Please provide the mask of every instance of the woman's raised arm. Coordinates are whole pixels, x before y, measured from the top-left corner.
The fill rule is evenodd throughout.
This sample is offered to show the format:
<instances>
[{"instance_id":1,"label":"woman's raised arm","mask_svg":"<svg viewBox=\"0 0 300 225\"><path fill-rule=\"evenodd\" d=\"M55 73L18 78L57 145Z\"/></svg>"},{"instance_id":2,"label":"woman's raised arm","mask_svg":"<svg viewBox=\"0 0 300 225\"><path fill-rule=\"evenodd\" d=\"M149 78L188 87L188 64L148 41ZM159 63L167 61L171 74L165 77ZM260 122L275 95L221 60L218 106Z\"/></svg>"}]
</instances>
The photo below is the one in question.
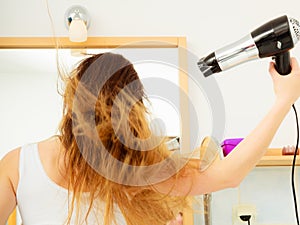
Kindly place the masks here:
<instances>
[{"instance_id":1,"label":"woman's raised arm","mask_svg":"<svg viewBox=\"0 0 300 225\"><path fill-rule=\"evenodd\" d=\"M251 133L226 157L222 160L217 160L204 171L201 172L193 166L186 166L185 172L178 178L171 178L154 186L155 189L166 194L173 187L171 194L176 195L185 195L189 193L191 195L198 195L217 191L226 188L238 186L245 176L254 168L265 153L281 123L291 108L292 104L297 100L300 95L300 71L299 66L295 58L291 59L292 72L286 76L282 76L277 73L274 67L274 63L271 63L269 71L272 77L276 98L275 102L267 114ZM201 160L192 160L191 163L196 164L198 163L198 168L200 167Z\"/></svg>"}]
</instances>

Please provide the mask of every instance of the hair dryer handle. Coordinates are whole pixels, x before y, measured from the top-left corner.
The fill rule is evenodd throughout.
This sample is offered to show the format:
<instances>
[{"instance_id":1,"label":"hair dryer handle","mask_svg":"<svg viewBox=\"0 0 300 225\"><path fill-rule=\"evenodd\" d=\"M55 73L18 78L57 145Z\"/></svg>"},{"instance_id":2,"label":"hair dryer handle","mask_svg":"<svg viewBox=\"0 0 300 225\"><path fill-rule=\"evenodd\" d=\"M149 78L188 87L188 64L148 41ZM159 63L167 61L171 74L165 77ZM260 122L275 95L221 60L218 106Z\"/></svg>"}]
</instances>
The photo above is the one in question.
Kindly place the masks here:
<instances>
[{"instance_id":1,"label":"hair dryer handle","mask_svg":"<svg viewBox=\"0 0 300 225\"><path fill-rule=\"evenodd\" d=\"M288 51L278 54L274 57L275 59L275 67L278 73L282 75L287 75L291 72L290 59L290 55L289 51Z\"/></svg>"}]
</instances>

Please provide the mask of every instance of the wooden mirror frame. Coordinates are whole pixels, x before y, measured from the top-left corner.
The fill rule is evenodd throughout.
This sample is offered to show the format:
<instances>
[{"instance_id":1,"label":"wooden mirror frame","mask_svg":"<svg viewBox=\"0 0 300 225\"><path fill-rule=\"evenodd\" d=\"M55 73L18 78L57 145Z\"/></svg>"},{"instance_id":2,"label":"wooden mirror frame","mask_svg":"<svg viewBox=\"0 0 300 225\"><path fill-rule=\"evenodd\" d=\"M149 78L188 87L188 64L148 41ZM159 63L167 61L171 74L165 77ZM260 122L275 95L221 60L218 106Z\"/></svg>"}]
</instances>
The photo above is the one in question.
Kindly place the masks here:
<instances>
[{"instance_id":1,"label":"wooden mirror frame","mask_svg":"<svg viewBox=\"0 0 300 225\"><path fill-rule=\"evenodd\" d=\"M95 49L99 48L122 48L123 46L127 48L178 48L179 85L181 89L180 96L181 125L181 144L182 152L186 152L190 151L190 129L189 108L187 100L182 96L182 92L188 96L188 85L187 64L186 37L89 37L87 41L83 43L78 43L70 42L67 37L56 37L58 38L50 37L0 37L0 49L54 49L58 46L63 49L67 48L72 49L80 49L91 48ZM190 209L183 212L183 225L194 225L193 217L193 213ZM15 211L10 217L8 221L8 225L16 225L16 215Z\"/></svg>"}]
</instances>

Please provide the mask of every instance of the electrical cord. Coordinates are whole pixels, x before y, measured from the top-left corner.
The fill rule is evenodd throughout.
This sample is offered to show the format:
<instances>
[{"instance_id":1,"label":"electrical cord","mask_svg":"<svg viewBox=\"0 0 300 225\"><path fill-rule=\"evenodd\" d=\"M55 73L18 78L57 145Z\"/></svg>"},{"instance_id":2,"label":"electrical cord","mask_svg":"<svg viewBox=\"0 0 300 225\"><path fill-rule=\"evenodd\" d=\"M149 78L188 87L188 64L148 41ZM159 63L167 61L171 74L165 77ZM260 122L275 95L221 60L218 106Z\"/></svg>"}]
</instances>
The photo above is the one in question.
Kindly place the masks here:
<instances>
[{"instance_id":1,"label":"electrical cord","mask_svg":"<svg viewBox=\"0 0 300 225\"><path fill-rule=\"evenodd\" d=\"M299 225L299 220L298 211L297 200L295 188L295 181L294 183L295 178L294 174L295 172L296 156L297 156L299 141L299 126L298 117L295 105L293 103L292 107L295 113L296 122L297 130L297 141L295 150L293 159L292 170L291 178L292 184L292 190L294 202L295 212L297 223L297 225Z\"/></svg>"}]
</instances>

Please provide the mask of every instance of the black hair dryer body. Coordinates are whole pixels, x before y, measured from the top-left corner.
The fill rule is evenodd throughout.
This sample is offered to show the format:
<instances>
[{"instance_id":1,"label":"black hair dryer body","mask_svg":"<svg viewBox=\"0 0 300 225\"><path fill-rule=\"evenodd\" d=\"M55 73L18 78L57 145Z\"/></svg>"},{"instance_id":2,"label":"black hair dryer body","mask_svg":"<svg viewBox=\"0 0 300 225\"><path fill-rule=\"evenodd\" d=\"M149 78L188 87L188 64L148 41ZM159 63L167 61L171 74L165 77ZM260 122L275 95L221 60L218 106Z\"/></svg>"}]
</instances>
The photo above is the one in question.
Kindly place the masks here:
<instances>
[{"instance_id":1,"label":"black hair dryer body","mask_svg":"<svg viewBox=\"0 0 300 225\"><path fill-rule=\"evenodd\" d=\"M275 59L276 69L281 75L287 75L291 72L289 50L293 48L300 39L300 23L296 20L285 15L272 20L256 29L248 35L236 42L222 48L200 59L198 63L199 68L206 78L207 77L215 73L223 71L248 61L255 59L268 57L272 57Z\"/></svg>"}]
</instances>

